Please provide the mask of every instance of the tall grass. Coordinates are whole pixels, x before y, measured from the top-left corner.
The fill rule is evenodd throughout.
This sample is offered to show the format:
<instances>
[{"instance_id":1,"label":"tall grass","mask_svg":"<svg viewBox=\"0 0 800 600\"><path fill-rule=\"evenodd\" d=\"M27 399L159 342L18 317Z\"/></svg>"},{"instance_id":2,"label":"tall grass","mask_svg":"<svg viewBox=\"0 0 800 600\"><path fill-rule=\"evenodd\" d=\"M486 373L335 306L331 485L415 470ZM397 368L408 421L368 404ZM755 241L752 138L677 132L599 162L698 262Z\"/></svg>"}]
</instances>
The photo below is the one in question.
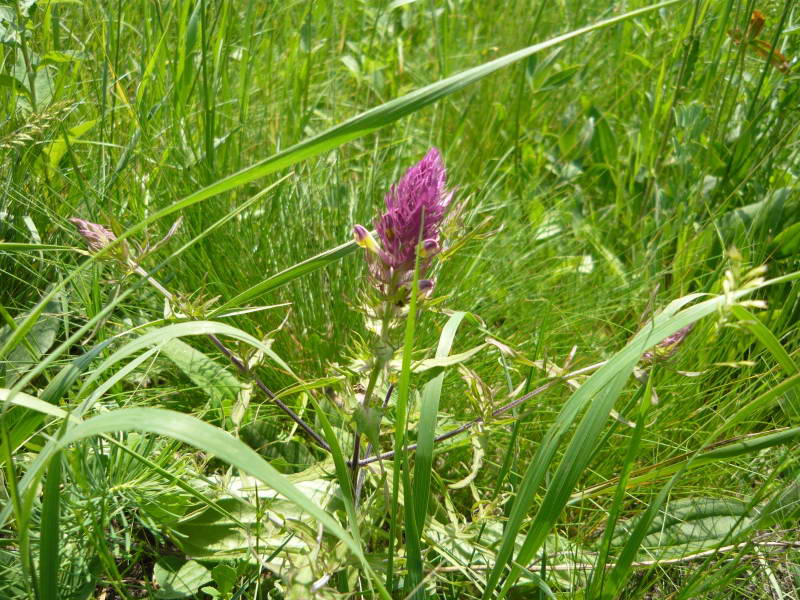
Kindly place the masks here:
<instances>
[{"instance_id":1,"label":"tall grass","mask_svg":"<svg viewBox=\"0 0 800 600\"><path fill-rule=\"evenodd\" d=\"M278 4L200 0L109 3L88 0L0 5L3 184L0 200L1 418L0 596L9 598L170 597L378 597L773 598L798 588L797 339L800 212L797 193L797 7L788 0L758 3L747 0L644 2L293 2ZM410 321L394 380L378 382L389 406L379 422L381 450L399 452L368 467L363 496L354 503L347 459L357 429L352 416L372 338L359 309L366 268L349 234L353 222L371 223L387 187L432 144L441 147L462 213L463 245L441 257L435 302ZM75 215L111 225L126 244L155 243L181 215L179 234L143 265L180 299L172 316L147 280L84 254L66 219ZM200 334L221 335L266 384L325 437L331 453L309 440ZM642 363L642 353L691 322L695 327L671 359ZM525 395L529 399L502 414L497 408ZM766 18L762 31L751 25L757 9ZM433 443L459 426L466 432Z\"/></svg>"}]
</instances>

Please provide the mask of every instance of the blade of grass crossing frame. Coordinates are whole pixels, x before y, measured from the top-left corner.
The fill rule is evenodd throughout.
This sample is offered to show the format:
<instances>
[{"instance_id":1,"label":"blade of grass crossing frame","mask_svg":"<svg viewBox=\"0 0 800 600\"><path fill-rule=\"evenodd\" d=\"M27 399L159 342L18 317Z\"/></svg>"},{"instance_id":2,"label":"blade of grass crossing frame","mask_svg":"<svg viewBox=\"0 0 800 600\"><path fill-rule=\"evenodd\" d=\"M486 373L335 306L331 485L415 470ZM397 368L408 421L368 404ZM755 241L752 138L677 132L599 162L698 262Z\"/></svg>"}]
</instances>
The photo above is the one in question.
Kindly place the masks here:
<instances>
[{"instance_id":1,"label":"blade of grass crossing frame","mask_svg":"<svg viewBox=\"0 0 800 600\"><path fill-rule=\"evenodd\" d=\"M680 3L685 0L667 0L589 25L508 54L429 85L361 113L343 123L305 140L199 190L149 216L127 230L113 243L97 253L96 257L102 257L112 252L122 241L144 229L153 222L219 194L236 188L373 132L470 85L503 68L537 53L578 37L597 31L665 7ZM68 275L46 295L0 349L0 360L25 337L40 316L48 302L92 262L88 261Z\"/></svg>"},{"instance_id":2,"label":"blade of grass crossing frame","mask_svg":"<svg viewBox=\"0 0 800 600\"><path fill-rule=\"evenodd\" d=\"M59 596L58 577L59 562L60 522L59 515L60 501L61 469L62 465L61 452L56 452L50 462L46 475L42 505L40 529L39 578L39 591L41 600L58 600Z\"/></svg>"},{"instance_id":3,"label":"blade of grass crossing frame","mask_svg":"<svg viewBox=\"0 0 800 600\"><path fill-rule=\"evenodd\" d=\"M405 444L408 404L410 388L411 365L419 290L419 252L417 252L408 315L406 319L402 361L396 405L394 446L395 450L393 470L390 533L387 567L387 588L392 591L394 583L394 547L398 529L399 507L399 488L402 470L407 467L406 461ZM412 589L421 582L421 558L417 550L416 555L408 554L408 582ZM413 511L413 505L408 504L412 495L406 487L404 496L407 504L406 512ZM406 516L405 523L412 532L416 532L416 521Z\"/></svg>"},{"instance_id":4,"label":"blade of grass crossing frame","mask_svg":"<svg viewBox=\"0 0 800 600\"><path fill-rule=\"evenodd\" d=\"M445 372L443 372L425 384L423 388L417 436L417 447L415 455L415 465L411 500L414 504L418 535L422 534L427 514L429 496L435 432L438 409ZM462 312L455 312L449 319L441 333L436 353L436 358L445 358L450 353L457 330L466 313Z\"/></svg>"}]
</instances>

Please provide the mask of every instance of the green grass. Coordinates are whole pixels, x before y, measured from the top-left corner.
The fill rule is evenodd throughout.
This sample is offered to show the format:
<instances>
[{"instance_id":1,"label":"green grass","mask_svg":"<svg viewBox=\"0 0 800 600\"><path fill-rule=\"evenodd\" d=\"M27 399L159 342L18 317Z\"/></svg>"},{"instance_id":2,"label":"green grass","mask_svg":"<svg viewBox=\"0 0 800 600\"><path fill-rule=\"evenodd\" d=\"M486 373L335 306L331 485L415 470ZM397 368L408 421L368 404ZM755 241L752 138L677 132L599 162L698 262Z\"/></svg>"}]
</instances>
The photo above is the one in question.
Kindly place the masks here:
<instances>
[{"instance_id":1,"label":"green grass","mask_svg":"<svg viewBox=\"0 0 800 600\"><path fill-rule=\"evenodd\" d=\"M264 3L199 0L39 2L30 9L0 3L0 176L0 402L0 598L287 598L404 597L473 598L792 598L800 584L797 345L800 214L798 140L800 83L793 61L800 52L800 12L791 0L684 0L647 11L648 2L361 1ZM350 502L354 412L374 340L360 307L368 284L362 250L349 242L353 223L372 224L389 186L433 144L440 148L464 213L447 240L458 247L438 260L435 302L426 303L395 353L398 369L377 379L375 398L399 384L380 425L382 451L418 439L422 448L370 466L360 501ZM185 317L165 317L163 297L143 278L86 255L68 217L110 224L130 244L156 243L181 216L179 233L142 265L180 300ZM215 333L328 441L332 455L313 443L208 341ZM690 321L696 326L672 358L654 365L639 362L643 351ZM491 411L563 374L603 361L605 365L551 386L499 418ZM419 372L417 360L461 354L488 340L498 340L459 365ZM431 438L479 417L483 425L431 446ZM757 42L746 32L754 9L766 16Z\"/></svg>"}]
</instances>

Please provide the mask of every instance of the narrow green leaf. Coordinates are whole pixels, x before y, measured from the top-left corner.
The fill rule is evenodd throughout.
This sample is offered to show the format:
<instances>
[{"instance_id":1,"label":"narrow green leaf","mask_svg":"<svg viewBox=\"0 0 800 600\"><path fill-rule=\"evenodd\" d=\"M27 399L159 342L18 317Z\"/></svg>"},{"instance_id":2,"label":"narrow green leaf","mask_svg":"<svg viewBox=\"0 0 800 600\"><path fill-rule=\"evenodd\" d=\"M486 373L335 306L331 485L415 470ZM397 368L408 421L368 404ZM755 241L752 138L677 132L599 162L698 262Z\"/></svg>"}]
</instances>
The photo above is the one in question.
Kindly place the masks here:
<instances>
[{"instance_id":1,"label":"narrow green leaf","mask_svg":"<svg viewBox=\"0 0 800 600\"><path fill-rule=\"evenodd\" d=\"M40 529L39 582L39 592L42 600L58 600L59 596L58 574L59 566L60 521L61 469L61 453L56 453L52 459L46 475L42 507Z\"/></svg>"},{"instance_id":2,"label":"narrow green leaf","mask_svg":"<svg viewBox=\"0 0 800 600\"><path fill-rule=\"evenodd\" d=\"M417 520L417 531L421 535L423 531L428 508L434 441L439 402L445 373L442 372L423 387L417 438L417 448L415 456L415 463L412 500L416 505L415 513ZM458 328L466 313L462 312L455 312L449 319L441 333L436 353L436 359L443 359L449 355Z\"/></svg>"},{"instance_id":3,"label":"narrow green leaf","mask_svg":"<svg viewBox=\"0 0 800 600\"><path fill-rule=\"evenodd\" d=\"M730 310L739 319L741 324L751 332L773 356L787 374L791 376L798 372L798 368L794 360L770 329L755 315L741 306L735 306ZM789 390L786 395L790 416L795 418L800 417L800 398L794 390Z\"/></svg>"},{"instance_id":4,"label":"narrow green leaf","mask_svg":"<svg viewBox=\"0 0 800 600\"><path fill-rule=\"evenodd\" d=\"M302 276L331 264L354 252L358 247L354 241L349 241L292 266L268 278L237 295L214 310L211 316L217 316L234 308L238 308L253 299L275 290Z\"/></svg>"}]
</instances>

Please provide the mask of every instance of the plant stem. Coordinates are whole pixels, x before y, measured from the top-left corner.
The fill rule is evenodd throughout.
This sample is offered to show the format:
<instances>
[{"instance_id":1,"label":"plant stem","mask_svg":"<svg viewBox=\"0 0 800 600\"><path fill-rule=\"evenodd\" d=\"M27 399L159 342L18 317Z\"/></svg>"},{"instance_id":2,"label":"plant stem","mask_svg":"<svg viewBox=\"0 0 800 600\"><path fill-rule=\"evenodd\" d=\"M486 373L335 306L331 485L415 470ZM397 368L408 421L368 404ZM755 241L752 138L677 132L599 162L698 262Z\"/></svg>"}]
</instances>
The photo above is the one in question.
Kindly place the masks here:
<instances>
[{"instance_id":1,"label":"plant stem","mask_svg":"<svg viewBox=\"0 0 800 600\"><path fill-rule=\"evenodd\" d=\"M361 470L359 473L356 484L355 493L355 502L357 505L365 482L365 471ZM386 410L392 394L394 390L394 384L389 384L382 406L382 409ZM365 459L369 457L373 449L372 443L368 443L365 454ZM359 463L360 465L365 463Z\"/></svg>"},{"instance_id":2,"label":"plant stem","mask_svg":"<svg viewBox=\"0 0 800 600\"><path fill-rule=\"evenodd\" d=\"M361 435L357 428L354 439L353 454L350 464L352 471L352 478L354 494L354 500L357 506L359 494L357 493L358 487L358 473L360 465L360 451ZM376 353L375 360L364 396L362 403L362 409L367 409L379 375L385 365L385 360ZM386 306L381 324L380 341L381 346L385 346L388 342L387 337L389 320L391 315L390 307Z\"/></svg>"},{"instance_id":3,"label":"plant stem","mask_svg":"<svg viewBox=\"0 0 800 600\"><path fill-rule=\"evenodd\" d=\"M38 109L35 85L36 81L36 74L32 64L25 35L24 26L21 26L23 30L20 34L20 47L25 65L28 79L29 87L31 108L33 113L37 113ZM18 3L17 5L17 24L23 23L23 15Z\"/></svg>"},{"instance_id":4,"label":"plant stem","mask_svg":"<svg viewBox=\"0 0 800 600\"><path fill-rule=\"evenodd\" d=\"M353 448L353 455L351 461L353 489L354 489L354 499L358 497L355 494L355 490L357 486L360 455L361 434L356 427ZM376 358L375 363L372 369L362 403L362 409L367 409L379 375L383 367L382 362Z\"/></svg>"}]
</instances>

